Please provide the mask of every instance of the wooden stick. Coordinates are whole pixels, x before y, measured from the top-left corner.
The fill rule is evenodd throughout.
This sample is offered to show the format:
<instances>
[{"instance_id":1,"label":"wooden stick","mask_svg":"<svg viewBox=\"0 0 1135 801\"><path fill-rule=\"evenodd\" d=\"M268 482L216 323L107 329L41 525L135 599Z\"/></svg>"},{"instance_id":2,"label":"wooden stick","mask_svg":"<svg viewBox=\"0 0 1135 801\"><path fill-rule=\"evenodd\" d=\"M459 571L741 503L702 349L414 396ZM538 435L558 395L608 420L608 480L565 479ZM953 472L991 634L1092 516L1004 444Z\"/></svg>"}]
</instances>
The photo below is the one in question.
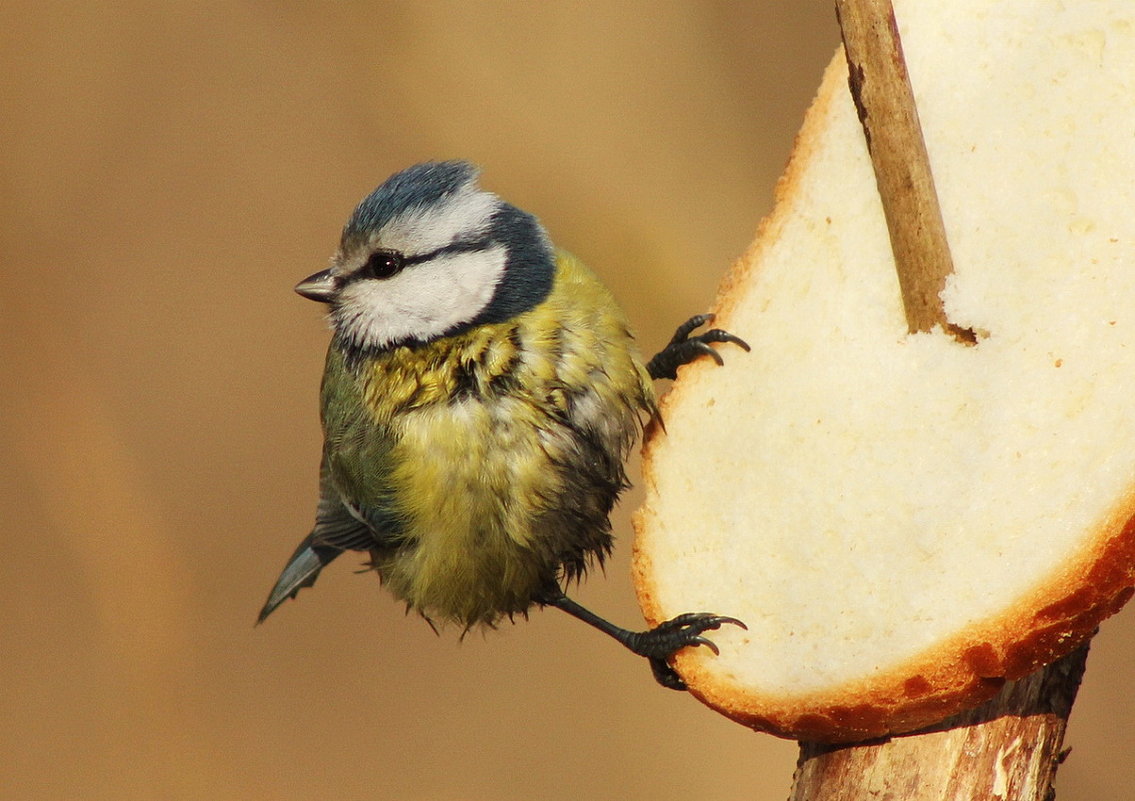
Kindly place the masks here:
<instances>
[{"instance_id":1,"label":"wooden stick","mask_svg":"<svg viewBox=\"0 0 1135 801\"><path fill-rule=\"evenodd\" d=\"M998 798L1002 801L1049 801L1067 722L1085 665L1088 645L1028 677L1007 684L992 701L917 734L840 747L803 742L790 801L856 801L883 798L924 801ZM953 267L890 0L836 0L849 67L849 84L865 132L890 233L909 331L928 331L938 324L964 342L975 342L973 334L948 323L939 295Z\"/></svg>"},{"instance_id":2,"label":"wooden stick","mask_svg":"<svg viewBox=\"0 0 1135 801\"><path fill-rule=\"evenodd\" d=\"M1087 644L1046 668L1017 681L1007 683L998 695L984 704L919 733L851 746L832 746L801 742L799 760L789 801L861 801L891 798L907 801L968 801L972 799L997 799L1001 801L1051 801L1056 770L1064 755L1062 747L1068 719L1085 665L1088 648Z\"/></svg>"},{"instance_id":3,"label":"wooden stick","mask_svg":"<svg viewBox=\"0 0 1135 801\"><path fill-rule=\"evenodd\" d=\"M964 341L975 342L973 334L948 322L940 296L953 265L910 81L890 0L836 0L836 10L842 32L849 72L849 86L865 134L888 227L909 332L930 331L937 325Z\"/></svg>"}]
</instances>

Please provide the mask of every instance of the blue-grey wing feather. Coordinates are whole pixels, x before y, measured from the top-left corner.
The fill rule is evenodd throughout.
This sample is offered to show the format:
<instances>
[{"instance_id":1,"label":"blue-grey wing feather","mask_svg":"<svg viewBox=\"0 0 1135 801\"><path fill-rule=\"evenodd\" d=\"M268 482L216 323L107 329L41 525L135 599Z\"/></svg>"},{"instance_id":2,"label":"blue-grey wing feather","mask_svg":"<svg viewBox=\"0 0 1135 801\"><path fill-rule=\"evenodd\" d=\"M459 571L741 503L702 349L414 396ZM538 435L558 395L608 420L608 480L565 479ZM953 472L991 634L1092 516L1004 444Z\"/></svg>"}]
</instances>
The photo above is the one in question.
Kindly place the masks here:
<instances>
[{"instance_id":1,"label":"blue-grey wing feather","mask_svg":"<svg viewBox=\"0 0 1135 801\"><path fill-rule=\"evenodd\" d=\"M321 467L320 496L316 514L316 522L310 534L302 541L288 561L259 615L257 622L261 622L288 598L294 598L300 589L312 586L323 568L345 550L368 550L379 542L363 514L358 515L345 505L334 485L325 459Z\"/></svg>"}]
</instances>

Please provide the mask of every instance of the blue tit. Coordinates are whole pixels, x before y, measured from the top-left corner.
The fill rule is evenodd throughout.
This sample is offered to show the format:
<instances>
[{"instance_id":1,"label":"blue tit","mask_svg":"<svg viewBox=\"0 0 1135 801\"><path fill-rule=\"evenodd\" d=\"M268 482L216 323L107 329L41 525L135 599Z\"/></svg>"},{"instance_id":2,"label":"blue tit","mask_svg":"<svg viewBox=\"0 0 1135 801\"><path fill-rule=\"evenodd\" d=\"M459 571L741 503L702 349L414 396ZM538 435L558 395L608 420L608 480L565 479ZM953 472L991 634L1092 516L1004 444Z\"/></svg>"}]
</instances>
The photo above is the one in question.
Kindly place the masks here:
<instances>
[{"instance_id":1,"label":"blue tit","mask_svg":"<svg viewBox=\"0 0 1135 801\"><path fill-rule=\"evenodd\" d=\"M667 687L685 687L666 660L682 647L714 644L702 634L736 619L705 613L686 614L641 633L617 627L567 598L562 587L610 554L613 542L608 515L627 481L623 463L646 419L657 413L651 379L674 376L677 366L705 354L722 361L710 343L745 343L717 329L690 336L709 316L693 317L655 359L644 365L620 308L598 279L575 258L554 248L538 219L478 187L476 168L462 161L422 163L395 174L362 201L347 221L330 267L297 285L300 296L329 305L332 334L321 390L321 416L324 435L316 523L290 558L260 614L260 622L301 588L312 585L323 567L345 551L370 552L370 564L391 593L429 621L491 626L535 607L555 606L600 629L651 662L656 678Z\"/></svg>"}]
</instances>

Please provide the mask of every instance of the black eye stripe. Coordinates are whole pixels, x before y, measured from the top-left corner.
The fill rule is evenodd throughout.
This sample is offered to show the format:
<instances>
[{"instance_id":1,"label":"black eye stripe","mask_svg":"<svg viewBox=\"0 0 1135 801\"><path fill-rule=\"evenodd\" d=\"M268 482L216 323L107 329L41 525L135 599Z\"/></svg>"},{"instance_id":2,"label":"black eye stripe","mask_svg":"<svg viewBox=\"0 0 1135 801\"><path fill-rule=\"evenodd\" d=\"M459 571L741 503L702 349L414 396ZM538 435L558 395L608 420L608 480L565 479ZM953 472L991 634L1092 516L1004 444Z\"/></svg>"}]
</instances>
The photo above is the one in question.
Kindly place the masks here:
<instances>
[{"instance_id":1,"label":"black eye stripe","mask_svg":"<svg viewBox=\"0 0 1135 801\"><path fill-rule=\"evenodd\" d=\"M372 252L363 266L350 276L347 281L370 279L371 280L385 280L393 277L408 267L429 261L438 257L452 254L473 252L485 250L489 244L482 240L460 240L428 253L406 256L399 251L388 249L378 249Z\"/></svg>"},{"instance_id":2,"label":"black eye stripe","mask_svg":"<svg viewBox=\"0 0 1135 801\"><path fill-rule=\"evenodd\" d=\"M490 243L482 239L476 240L459 240L430 252L407 257L404 258L404 264L407 266L428 261L441 256L458 253L476 252L487 249Z\"/></svg>"}]
</instances>

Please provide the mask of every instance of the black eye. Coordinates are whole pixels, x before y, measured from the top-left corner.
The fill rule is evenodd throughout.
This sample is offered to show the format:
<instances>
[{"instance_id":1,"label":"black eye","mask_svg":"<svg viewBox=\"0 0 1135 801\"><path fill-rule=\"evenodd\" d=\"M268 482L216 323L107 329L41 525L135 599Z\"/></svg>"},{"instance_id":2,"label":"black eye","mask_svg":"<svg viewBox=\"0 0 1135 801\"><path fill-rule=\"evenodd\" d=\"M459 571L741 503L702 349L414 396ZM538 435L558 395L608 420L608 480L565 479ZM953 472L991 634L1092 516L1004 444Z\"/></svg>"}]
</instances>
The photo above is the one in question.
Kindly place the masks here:
<instances>
[{"instance_id":1,"label":"black eye","mask_svg":"<svg viewBox=\"0 0 1135 801\"><path fill-rule=\"evenodd\" d=\"M360 271L363 276L378 279L386 279L395 275L403 269L404 261L402 254L398 251L381 249L373 252L366 263Z\"/></svg>"}]
</instances>

